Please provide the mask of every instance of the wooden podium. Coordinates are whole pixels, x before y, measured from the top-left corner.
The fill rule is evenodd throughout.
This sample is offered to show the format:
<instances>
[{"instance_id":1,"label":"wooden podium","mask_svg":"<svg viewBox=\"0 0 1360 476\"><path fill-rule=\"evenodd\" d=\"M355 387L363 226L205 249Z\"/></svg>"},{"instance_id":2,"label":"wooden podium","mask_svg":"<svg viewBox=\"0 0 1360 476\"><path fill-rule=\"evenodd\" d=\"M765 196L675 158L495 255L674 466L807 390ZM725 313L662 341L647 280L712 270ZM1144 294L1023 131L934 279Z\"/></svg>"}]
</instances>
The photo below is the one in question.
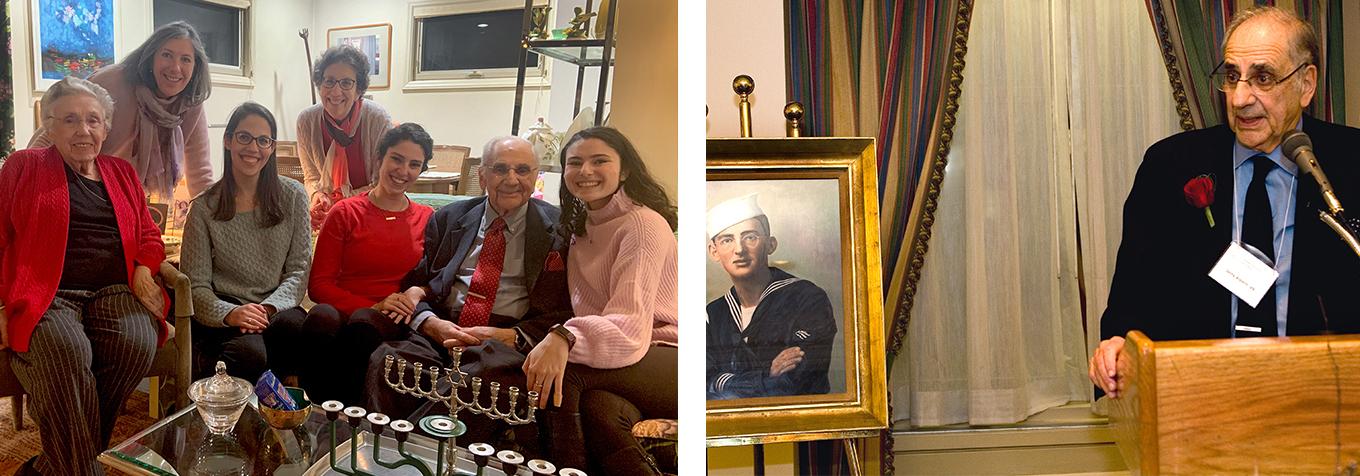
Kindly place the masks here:
<instances>
[{"instance_id":1,"label":"wooden podium","mask_svg":"<svg viewBox=\"0 0 1360 476\"><path fill-rule=\"evenodd\" d=\"M1360 335L1176 341L1154 342L1137 330L1129 333L1118 366L1122 380L1120 398L1108 400L1111 425L1121 454L1132 474L1344 474L1360 462Z\"/></svg>"}]
</instances>

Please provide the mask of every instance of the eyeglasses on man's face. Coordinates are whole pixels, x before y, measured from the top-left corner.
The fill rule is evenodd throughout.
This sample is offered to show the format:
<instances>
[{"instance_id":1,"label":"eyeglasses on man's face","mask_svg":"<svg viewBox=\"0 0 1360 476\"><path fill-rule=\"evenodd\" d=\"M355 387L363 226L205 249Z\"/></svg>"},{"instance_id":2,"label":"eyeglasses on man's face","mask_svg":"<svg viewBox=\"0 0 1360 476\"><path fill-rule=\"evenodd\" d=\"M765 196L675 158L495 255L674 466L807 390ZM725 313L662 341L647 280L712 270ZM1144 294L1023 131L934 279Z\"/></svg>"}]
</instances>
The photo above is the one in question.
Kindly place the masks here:
<instances>
[{"instance_id":1,"label":"eyeglasses on man's face","mask_svg":"<svg viewBox=\"0 0 1360 476\"><path fill-rule=\"evenodd\" d=\"M1278 85L1286 81L1311 63L1304 62L1282 77L1277 75L1268 68L1253 69L1245 76L1232 65L1222 62L1211 72L1211 80L1217 89L1224 92L1233 92L1241 82L1246 82L1254 91L1262 93L1269 92Z\"/></svg>"},{"instance_id":2,"label":"eyeglasses on man's face","mask_svg":"<svg viewBox=\"0 0 1360 476\"><path fill-rule=\"evenodd\" d=\"M508 175L513 171L517 177L527 177L533 174L537 171L536 167L525 165L520 165L513 168L505 164L494 164L485 168L497 177L504 177Z\"/></svg>"},{"instance_id":3,"label":"eyeglasses on man's face","mask_svg":"<svg viewBox=\"0 0 1360 476\"><path fill-rule=\"evenodd\" d=\"M355 80L346 78L338 80L331 78L327 78L321 82L322 87L327 88L332 88L338 85L343 90L352 90L356 84Z\"/></svg>"},{"instance_id":4,"label":"eyeglasses on man's face","mask_svg":"<svg viewBox=\"0 0 1360 476\"><path fill-rule=\"evenodd\" d=\"M236 142L241 145L248 145L253 142L261 149L272 149L275 144L275 140L272 138L264 135L258 136L253 136L246 132L242 131L234 133L233 137Z\"/></svg>"}]
</instances>

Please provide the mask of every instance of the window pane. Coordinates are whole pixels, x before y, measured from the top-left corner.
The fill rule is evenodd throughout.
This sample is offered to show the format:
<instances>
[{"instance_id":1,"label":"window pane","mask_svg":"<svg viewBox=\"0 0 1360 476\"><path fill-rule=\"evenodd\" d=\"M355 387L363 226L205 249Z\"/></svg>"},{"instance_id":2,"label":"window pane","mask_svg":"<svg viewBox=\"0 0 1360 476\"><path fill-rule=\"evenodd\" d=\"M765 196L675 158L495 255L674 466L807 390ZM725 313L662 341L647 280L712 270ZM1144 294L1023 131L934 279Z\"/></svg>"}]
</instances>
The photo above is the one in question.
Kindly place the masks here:
<instances>
[{"instance_id":1,"label":"window pane","mask_svg":"<svg viewBox=\"0 0 1360 476\"><path fill-rule=\"evenodd\" d=\"M422 20L422 40L421 69L425 71L460 70L479 70L501 68L518 68L521 53L522 25L522 9L515 9L433 17ZM537 67L538 55L529 55L528 68Z\"/></svg>"},{"instance_id":2,"label":"window pane","mask_svg":"<svg viewBox=\"0 0 1360 476\"><path fill-rule=\"evenodd\" d=\"M193 25L202 37L205 49L211 63L241 67L240 52L240 15L244 12L235 8L191 0L154 0L154 23L158 26L177 20L183 20Z\"/></svg>"}]
</instances>

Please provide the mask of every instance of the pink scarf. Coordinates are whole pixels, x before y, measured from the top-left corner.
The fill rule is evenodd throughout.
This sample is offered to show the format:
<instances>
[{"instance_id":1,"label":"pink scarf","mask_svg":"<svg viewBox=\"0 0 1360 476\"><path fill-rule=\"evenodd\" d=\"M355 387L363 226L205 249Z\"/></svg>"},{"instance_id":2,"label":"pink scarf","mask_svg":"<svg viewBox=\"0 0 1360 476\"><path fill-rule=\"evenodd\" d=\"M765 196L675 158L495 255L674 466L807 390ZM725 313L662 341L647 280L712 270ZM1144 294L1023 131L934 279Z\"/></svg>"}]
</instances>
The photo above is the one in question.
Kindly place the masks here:
<instances>
[{"instance_id":1,"label":"pink scarf","mask_svg":"<svg viewBox=\"0 0 1360 476\"><path fill-rule=\"evenodd\" d=\"M139 113L137 117L137 146L135 153L139 156L139 160L132 161L147 191L165 197L173 197L173 190L179 180L184 159L185 140L181 125L183 120L183 103L178 96L168 99L158 98L147 86L137 86L135 92Z\"/></svg>"},{"instance_id":2,"label":"pink scarf","mask_svg":"<svg viewBox=\"0 0 1360 476\"><path fill-rule=\"evenodd\" d=\"M345 185L349 183L349 158L346 150L348 146L355 139L363 98L357 98L342 128L330 115L323 110L323 133L331 136L332 140L326 155L332 158L332 174L331 189L324 191L332 197L333 203L345 198L343 191ZM342 136L335 134L337 130L341 132Z\"/></svg>"}]
</instances>

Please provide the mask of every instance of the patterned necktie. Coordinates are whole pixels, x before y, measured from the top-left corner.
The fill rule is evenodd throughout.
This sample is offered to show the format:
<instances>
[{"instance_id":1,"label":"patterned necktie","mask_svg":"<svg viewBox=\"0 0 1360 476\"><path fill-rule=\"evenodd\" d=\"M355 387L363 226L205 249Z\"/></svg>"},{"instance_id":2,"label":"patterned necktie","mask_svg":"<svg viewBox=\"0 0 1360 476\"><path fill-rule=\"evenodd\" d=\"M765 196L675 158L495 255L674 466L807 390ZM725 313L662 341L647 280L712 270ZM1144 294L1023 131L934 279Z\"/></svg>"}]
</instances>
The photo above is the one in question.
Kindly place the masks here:
<instances>
[{"instance_id":1,"label":"patterned necktie","mask_svg":"<svg viewBox=\"0 0 1360 476\"><path fill-rule=\"evenodd\" d=\"M482 246L475 271L470 284L459 319L459 325L463 327L483 326L488 325L503 269L506 241L504 231L506 227L504 219L498 216L488 228Z\"/></svg>"},{"instance_id":2,"label":"patterned necktie","mask_svg":"<svg viewBox=\"0 0 1360 476\"><path fill-rule=\"evenodd\" d=\"M1266 175L1275 168L1275 163L1262 154L1252 158L1254 169L1252 180L1248 188L1244 206L1244 214L1242 226L1242 240L1256 248L1273 262L1275 258L1273 244L1273 215L1269 196L1266 190ZM1237 324L1242 326L1261 327L1261 336L1277 336L1275 287L1271 285L1255 309L1244 302L1239 302Z\"/></svg>"}]
</instances>

